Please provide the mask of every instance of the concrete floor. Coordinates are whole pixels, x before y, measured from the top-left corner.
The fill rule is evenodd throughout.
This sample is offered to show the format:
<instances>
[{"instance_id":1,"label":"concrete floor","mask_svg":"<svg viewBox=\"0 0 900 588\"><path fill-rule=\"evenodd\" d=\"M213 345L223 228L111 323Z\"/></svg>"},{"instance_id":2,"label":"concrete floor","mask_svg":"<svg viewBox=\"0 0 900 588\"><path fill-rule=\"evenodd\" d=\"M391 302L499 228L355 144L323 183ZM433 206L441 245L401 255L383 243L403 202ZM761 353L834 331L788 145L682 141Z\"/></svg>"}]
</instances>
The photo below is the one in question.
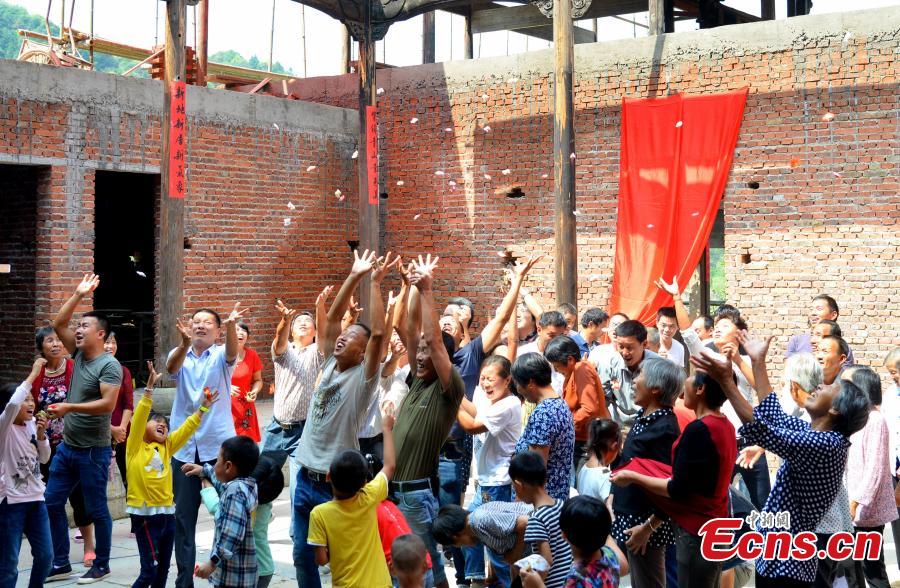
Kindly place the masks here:
<instances>
[{"instance_id":1,"label":"concrete floor","mask_svg":"<svg viewBox=\"0 0 900 588\"><path fill-rule=\"evenodd\" d=\"M269 529L270 543L276 567L275 575L271 584L272 588L297 586L292 561L292 542L289 536L290 516L290 505L288 492L286 488L275 502L273 510L274 518ZM136 540L129 538L129 519L114 520L110 568L113 573L108 580L95 584L99 586L131 586L140 569ZM214 527L213 518L201 507L198 522L196 540L198 548L198 561L204 561L212 542ZM894 587L900 587L900 570L897 565L896 549L891 533L886 532L885 558L888 563L888 573ZM52 586L72 586L83 572L81 561L83 554L83 546L72 543L73 574L70 580L55 582ZM28 542L23 540L20 556L20 571L17 587L26 587L32 562ZM271 402L261 402L258 406L260 414L260 422L263 426L270 421L272 408ZM167 586L174 586L175 565L174 556ZM323 575L323 588L331 588L330 576ZM453 569L448 567L447 574L453 587ZM626 587L631 585L626 577L621 585ZM206 581L197 581L198 586L206 586ZM844 586L842 578L835 586Z\"/></svg>"}]
</instances>

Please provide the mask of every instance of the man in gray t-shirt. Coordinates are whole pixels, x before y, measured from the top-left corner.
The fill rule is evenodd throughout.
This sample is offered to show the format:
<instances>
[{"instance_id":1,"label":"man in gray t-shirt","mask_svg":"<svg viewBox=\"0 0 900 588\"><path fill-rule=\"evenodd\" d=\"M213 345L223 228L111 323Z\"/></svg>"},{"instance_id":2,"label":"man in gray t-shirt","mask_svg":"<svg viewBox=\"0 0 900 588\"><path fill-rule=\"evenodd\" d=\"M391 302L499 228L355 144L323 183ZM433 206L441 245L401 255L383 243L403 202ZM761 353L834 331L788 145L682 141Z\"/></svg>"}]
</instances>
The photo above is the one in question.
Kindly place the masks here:
<instances>
[{"instance_id":1,"label":"man in gray t-shirt","mask_svg":"<svg viewBox=\"0 0 900 588\"><path fill-rule=\"evenodd\" d=\"M382 342L385 335L384 306L380 289L382 278L399 262L399 257L392 261L390 254L384 259L376 259L376 253L365 251L361 257L354 251L355 262L326 317L325 325L317 339L318 348L325 357L320 379L312 398L296 456L301 468L298 473L294 498L293 555L298 584L306 588L321 588L314 550L307 543L310 513L314 507L332 499L331 486L326 477L333 459L341 452L348 449L359 449L357 435L371 397L378 384ZM360 324L351 325L341 332L341 321L350 303L351 296L364 276L371 273L371 287L369 307L372 322L371 329Z\"/></svg>"},{"instance_id":2,"label":"man in gray t-shirt","mask_svg":"<svg viewBox=\"0 0 900 588\"><path fill-rule=\"evenodd\" d=\"M68 578L73 572L69 561L69 540L65 503L76 484L81 484L86 510L94 522L96 537L96 560L78 583L89 583L101 580L109 575L112 522L107 504L107 487L111 450L110 419L122 380L122 367L103 347L110 330L109 322L101 313L85 312L77 322L74 334L68 327L75 309L86 295L94 291L99 284L99 277L88 273L77 287L73 295L60 310L53 323L55 332L75 361L73 376L65 402L47 407L51 418L64 418L64 440L58 447L50 467L50 475L45 493L45 499L54 550L54 561L48 580Z\"/></svg>"}]
</instances>

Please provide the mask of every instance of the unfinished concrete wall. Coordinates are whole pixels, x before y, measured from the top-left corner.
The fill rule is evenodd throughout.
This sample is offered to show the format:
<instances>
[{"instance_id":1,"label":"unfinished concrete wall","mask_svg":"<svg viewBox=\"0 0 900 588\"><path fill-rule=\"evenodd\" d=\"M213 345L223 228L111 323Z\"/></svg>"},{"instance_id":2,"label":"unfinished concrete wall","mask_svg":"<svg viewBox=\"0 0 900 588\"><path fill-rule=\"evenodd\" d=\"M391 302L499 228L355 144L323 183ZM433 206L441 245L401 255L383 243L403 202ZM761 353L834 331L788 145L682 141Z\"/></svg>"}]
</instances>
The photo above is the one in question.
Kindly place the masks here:
<instances>
[{"instance_id":1,"label":"unfinished concrete wall","mask_svg":"<svg viewBox=\"0 0 900 588\"><path fill-rule=\"evenodd\" d=\"M860 362L879 365L889 346L900 343L900 231L900 104L898 86L900 43L900 7L799 18L576 47L575 86L580 307L605 306L611 280L615 238L621 98L721 91L749 86L750 93L724 201L728 299L747 313L752 328L777 335L778 356L790 335L806 328L808 302L818 292L832 293L842 304L841 324ZM462 293L476 298L482 319L498 302L499 251L508 248L520 257L539 251L548 254L531 283L549 307L553 299L552 52L546 51L508 57L378 71L382 180L386 194L388 247L409 254L435 250L443 259L438 286L443 294ZM302 98L351 108L357 102L354 76L306 81ZM520 186L525 198L513 201L504 195L509 186ZM830 124L821 119L829 111L836 116Z\"/></svg>"},{"instance_id":2,"label":"unfinished concrete wall","mask_svg":"<svg viewBox=\"0 0 900 588\"><path fill-rule=\"evenodd\" d=\"M301 308L311 309L319 289L342 278L349 267L347 240L356 240L356 171L350 156L356 143L356 114L329 106L189 87L187 101L189 135L187 170L185 277L185 309L207 306L223 310L237 300L252 308L247 320L255 327L251 343L264 355L276 322L272 309L276 296ZM158 175L160 163L160 117L163 95L162 82L0 60L0 165L42 166L45 186L38 198L34 233L36 265L31 309L21 308L29 332L54 314L85 272L93 271L94 217L94 178L96 169ZM16 280L25 269L15 263L12 275L0 275L0 299L19 291ZM22 363L19 351L3 345L1 367ZM0 198L6 210L19 198L6 184L0 186ZM15 313L4 306L0 324L6 324ZM157 222L151 219L121 219L124 223ZM339 188L347 199L339 202L333 195Z\"/></svg>"}]
</instances>

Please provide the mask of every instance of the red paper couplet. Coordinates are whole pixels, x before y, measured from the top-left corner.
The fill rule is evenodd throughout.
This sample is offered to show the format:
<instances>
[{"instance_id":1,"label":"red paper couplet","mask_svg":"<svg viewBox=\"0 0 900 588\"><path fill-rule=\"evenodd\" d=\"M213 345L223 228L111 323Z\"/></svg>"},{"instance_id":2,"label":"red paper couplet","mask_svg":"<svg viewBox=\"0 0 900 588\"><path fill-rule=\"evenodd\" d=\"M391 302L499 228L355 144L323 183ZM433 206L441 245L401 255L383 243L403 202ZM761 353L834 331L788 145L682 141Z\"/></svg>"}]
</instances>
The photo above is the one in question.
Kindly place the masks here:
<instances>
[{"instance_id":1,"label":"red paper couplet","mask_svg":"<svg viewBox=\"0 0 900 588\"><path fill-rule=\"evenodd\" d=\"M378 204L379 200L378 159L378 141L377 132L376 107L372 106L366 106L366 134L367 148L366 152L367 158L368 198L369 204L374 206Z\"/></svg>"},{"instance_id":2,"label":"red paper couplet","mask_svg":"<svg viewBox=\"0 0 900 588\"><path fill-rule=\"evenodd\" d=\"M187 136L186 131L186 85L184 81L171 81L169 147L169 171L168 194L169 198L175 198L184 199L186 190L185 173Z\"/></svg>"}]
</instances>

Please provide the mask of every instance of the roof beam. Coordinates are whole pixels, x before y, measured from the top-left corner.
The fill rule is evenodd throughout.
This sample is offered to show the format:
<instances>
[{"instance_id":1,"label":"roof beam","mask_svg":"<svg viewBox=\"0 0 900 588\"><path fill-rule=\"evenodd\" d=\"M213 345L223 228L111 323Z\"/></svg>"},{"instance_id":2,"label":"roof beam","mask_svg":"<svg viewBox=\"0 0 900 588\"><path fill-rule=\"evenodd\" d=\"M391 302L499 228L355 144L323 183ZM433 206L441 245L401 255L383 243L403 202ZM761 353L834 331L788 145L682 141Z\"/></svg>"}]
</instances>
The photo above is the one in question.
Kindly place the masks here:
<instances>
[{"instance_id":1,"label":"roof beam","mask_svg":"<svg viewBox=\"0 0 900 588\"><path fill-rule=\"evenodd\" d=\"M474 10L472 16L472 33L481 33L510 30L524 33L523 29L527 29L546 26L552 21L542 15L536 6L528 4L520 6ZM641 1L633 0L611 0L607 2L593 2L581 19L590 19L646 11L647 7L646 0ZM576 44L580 35L576 32ZM583 30L589 33L593 35L592 31Z\"/></svg>"}]
</instances>

